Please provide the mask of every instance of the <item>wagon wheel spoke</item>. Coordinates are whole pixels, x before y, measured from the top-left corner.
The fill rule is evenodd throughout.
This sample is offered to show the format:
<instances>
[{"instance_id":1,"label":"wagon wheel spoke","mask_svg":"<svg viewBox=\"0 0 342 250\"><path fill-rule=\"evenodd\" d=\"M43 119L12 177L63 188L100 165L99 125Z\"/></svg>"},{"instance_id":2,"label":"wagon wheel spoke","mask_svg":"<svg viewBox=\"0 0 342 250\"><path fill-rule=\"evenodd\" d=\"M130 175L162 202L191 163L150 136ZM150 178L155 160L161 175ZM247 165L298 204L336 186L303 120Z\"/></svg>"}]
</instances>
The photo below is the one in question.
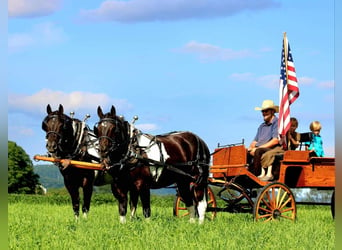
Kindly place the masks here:
<instances>
[{"instance_id":1,"label":"wagon wheel spoke","mask_svg":"<svg viewBox=\"0 0 342 250\"><path fill-rule=\"evenodd\" d=\"M262 211L266 213L270 213L273 211L271 209L267 209L263 207L260 207L260 211Z\"/></svg>"},{"instance_id":2,"label":"wagon wheel spoke","mask_svg":"<svg viewBox=\"0 0 342 250\"><path fill-rule=\"evenodd\" d=\"M271 210L273 209L273 207L271 203L269 197L267 200L263 198L262 197L262 201L265 206Z\"/></svg>"},{"instance_id":3,"label":"wagon wheel spoke","mask_svg":"<svg viewBox=\"0 0 342 250\"><path fill-rule=\"evenodd\" d=\"M281 205L283 201L287 195L288 194L284 191L282 196L283 197L279 198L281 193L281 190L279 190L277 197L277 202L276 206L279 207L280 205L280 203Z\"/></svg>"},{"instance_id":4,"label":"wagon wheel spoke","mask_svg":"<svg viewBox=\"0 0 342 250\"><path fill-rule=\"evenodd\" d=\"M274 182L265 186L260 192L254 205L253 214L256 221L260 220L266 222L268 221L284 219L289 220L295 220L296 216L296 208L295 199L290 189L283 183Z\"/></svg>"}]
</instances>

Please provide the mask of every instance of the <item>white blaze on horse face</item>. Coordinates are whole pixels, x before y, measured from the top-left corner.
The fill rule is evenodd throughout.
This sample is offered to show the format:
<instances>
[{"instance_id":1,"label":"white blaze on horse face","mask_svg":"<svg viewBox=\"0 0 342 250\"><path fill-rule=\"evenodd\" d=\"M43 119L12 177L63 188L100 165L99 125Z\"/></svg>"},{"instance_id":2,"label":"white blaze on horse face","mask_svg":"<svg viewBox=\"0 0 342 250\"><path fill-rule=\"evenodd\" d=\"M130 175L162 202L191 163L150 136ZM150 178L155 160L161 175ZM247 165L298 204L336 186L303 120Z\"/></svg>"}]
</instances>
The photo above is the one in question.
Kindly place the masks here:
<instances>
[{"instance_id":1,"label":"white blaze on horse face","mask_svg":"<svg viewBox=\"0 0 342 250\"><path fill-rule=\"evenodd\" d=\"M162 158L165 162L170 156L167 153L167 152L163 143L160 144L160 149L159 146L155 141L144 134L141 134L137 136L138 140L138 143L140 147L145 147L145 151L149 159L156 161L161 161Z\"/></svg>"}]
</instances>

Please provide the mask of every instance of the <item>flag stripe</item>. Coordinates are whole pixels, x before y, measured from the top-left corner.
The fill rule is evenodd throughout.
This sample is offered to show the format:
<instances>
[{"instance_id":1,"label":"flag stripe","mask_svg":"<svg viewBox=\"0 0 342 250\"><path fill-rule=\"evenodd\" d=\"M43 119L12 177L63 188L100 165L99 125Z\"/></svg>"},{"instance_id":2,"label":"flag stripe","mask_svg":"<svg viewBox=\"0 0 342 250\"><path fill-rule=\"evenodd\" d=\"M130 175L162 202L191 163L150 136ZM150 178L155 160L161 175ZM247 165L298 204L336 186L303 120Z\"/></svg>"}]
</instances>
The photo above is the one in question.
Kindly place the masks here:
<instances>
[{"instance_id":1,"label":"flag stripe","mask_svg":"<svg viewBox=\"0 0 342 250\"><path fill-rule=\"evenodd\" d=\"M280 77L279 100L279 109L278 130L281 142L286 149L286 134L290 127L291 126L290 121L290 106L299 96L299 90L298 85L295 68L289 44L287 40L286 35L284 35L282 52L281 61Z\"/></svg>"}]
</instances>

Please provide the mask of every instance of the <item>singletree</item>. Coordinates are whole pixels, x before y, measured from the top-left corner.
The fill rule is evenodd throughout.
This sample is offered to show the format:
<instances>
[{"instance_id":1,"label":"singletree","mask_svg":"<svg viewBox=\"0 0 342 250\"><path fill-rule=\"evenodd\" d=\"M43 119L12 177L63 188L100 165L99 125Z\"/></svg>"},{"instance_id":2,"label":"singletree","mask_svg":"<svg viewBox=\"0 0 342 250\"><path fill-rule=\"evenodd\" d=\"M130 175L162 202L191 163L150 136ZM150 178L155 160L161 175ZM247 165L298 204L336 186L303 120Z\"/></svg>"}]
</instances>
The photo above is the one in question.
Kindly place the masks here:
<instances>
[{"instance_id":1,"label":"singletree","mask_svg":"<svg viewBox=\"0 0 342 250\"><path fill-rule=\"evenodd\" d=\"M34 173L33 166L32 162L29 157L23 149L14 142L8 140L8 193L17 193L34 194L37 185L39 185L39 175Z\"/></svg>"}]
</instances>

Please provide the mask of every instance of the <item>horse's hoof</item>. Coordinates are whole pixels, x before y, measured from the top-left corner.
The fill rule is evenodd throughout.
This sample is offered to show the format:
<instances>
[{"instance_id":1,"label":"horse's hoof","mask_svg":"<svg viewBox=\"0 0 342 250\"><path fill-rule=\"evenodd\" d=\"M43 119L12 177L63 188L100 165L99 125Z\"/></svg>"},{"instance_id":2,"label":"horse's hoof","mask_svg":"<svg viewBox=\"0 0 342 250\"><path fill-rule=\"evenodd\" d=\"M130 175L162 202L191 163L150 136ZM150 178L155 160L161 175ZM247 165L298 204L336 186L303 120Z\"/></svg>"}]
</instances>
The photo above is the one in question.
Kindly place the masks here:
<instances>
[{"instance_id":1,"label":"horse's hoof","mask_svg":"<svg viewBox=\"0 0 342 250\"><path fill-rule=\"evenodd\" d=\"M77 215L73 216L75 217L75 221L78 222L79 220L79 216Z\"/></svg>"},{"instance_id":2,"label":"horse's hoof","mask_svg":"<svg viewBox=\"0 0 342 250\"><path fill-rule=\"evenodd\" d=\"M126 222L126 217L124 216L120 216L120 222L121 224L125 224Z\"/></svg>"},{"instance_id":3,"label":"horse's hoof","mask_svg":"<svg viewBox=\"0 0 342 250\"><path fill-rule=\"evenodd\" d=\"M88 215L87 217L87 213L83 213L83 219L87 219Z\"/></svg>"}]
</instances>

